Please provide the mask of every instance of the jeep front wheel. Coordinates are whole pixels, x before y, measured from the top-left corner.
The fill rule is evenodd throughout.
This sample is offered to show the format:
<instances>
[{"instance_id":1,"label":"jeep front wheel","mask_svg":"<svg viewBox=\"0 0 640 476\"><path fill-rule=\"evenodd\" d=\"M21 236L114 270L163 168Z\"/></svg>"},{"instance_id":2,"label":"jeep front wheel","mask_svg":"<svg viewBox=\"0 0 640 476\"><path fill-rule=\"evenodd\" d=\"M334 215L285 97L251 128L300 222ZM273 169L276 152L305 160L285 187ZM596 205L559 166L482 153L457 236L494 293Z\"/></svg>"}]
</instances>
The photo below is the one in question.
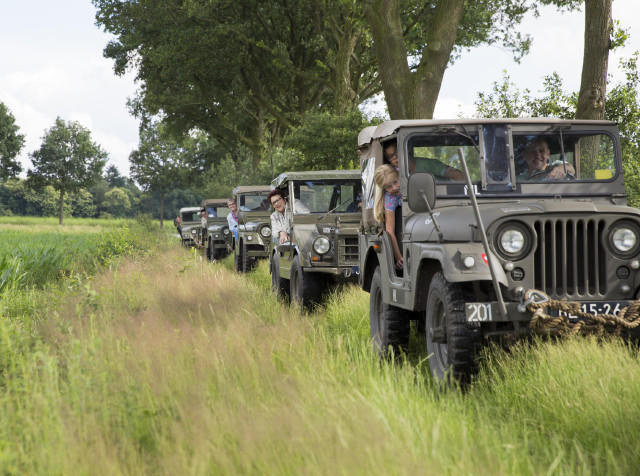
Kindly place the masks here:
<instances>
[{"instance_id":1,"label":"jeep front wheel","mask_svg":"<svg viewBox=\"0 0 640 476\"><path fill-rule=\"evenodd\" d=\"M240 251L240 246L237 242L234 248L234 270L239 273L243 271L243 259L242 254Z\"/></svg>"},{"instance_id":2,"label":"jeep front wheel","mask_svg":"<svg viewBox=\"0 0 640 476\"><path fill-rule=\"evenodd\" d=\"M459 283L451 283L447 281L442 272L438 272L432 278L427 299L426 318L426 342L431 372L439 383L451 383L455 381L466 384L477 369L475 361L481 341L481 332L479 326L467 322L465 312L465 301L472 301L467 285Z\"/></svg>"},{"instance_id":3,"label":"jeep front wheel","mask_svg":"<svg viewBox=\"0 0 640 476\"><path fill-rule=\"evenodd\" d=\"M274 253L272 256L270 266L271 270L272 284L272 289L276 296L281 297L288 298L289 294L289 280L283 279L280 275L280 257L278 253Z\"/></svg>"},{"instance_id":4,"label":"jeep front wheel","mask_svg":"<svg viewBox=\"0 0 640 476\"><path fill-rule=\"evenodd\" d=\"M370 290L370 326L371 338L375 349L381 357L389 356L390 347L395 354L403 347L408 344L410 327L410 321L405 318L404 314L400 308L384 303L382 298L381 277L380 266L375 269L372 279Z\"/></svg>"},{"instance_id":5,"label":"jeep front wheel","mask_svg":"<svg viewBox=\"0 0 640 476\"><path fill-rule=\"evenodd\" d=\"M300 259L297 254L293 259L290 278L290 293L291 301L307 309L311 309L313 305L321 303L321 297L323 289L321 278L317 274L311 273L304 273L300 263Z\"/></svg>"}]
</instances>

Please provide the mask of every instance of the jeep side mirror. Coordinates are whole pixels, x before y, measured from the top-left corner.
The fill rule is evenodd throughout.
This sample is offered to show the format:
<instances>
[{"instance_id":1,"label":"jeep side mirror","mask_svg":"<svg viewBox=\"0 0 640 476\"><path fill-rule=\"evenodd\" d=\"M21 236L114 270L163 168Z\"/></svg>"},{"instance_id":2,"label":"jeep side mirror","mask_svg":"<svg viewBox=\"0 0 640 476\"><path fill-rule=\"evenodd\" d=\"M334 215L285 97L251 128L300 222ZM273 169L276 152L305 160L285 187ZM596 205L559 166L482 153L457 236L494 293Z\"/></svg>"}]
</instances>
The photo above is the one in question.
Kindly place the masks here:
<instances>
[{"instance_id":1,"label":"jeep side mirror","mask_svg":"<svg viewBox=\"0 0 640 476\"><path fill-rule=\"evenodd\" d=\"M408 178L408 206L412 211L417 213L430 211L435 206L436 200L436 186L434 176L428 172L415 172Z\"/></svg>"}]
</instances>

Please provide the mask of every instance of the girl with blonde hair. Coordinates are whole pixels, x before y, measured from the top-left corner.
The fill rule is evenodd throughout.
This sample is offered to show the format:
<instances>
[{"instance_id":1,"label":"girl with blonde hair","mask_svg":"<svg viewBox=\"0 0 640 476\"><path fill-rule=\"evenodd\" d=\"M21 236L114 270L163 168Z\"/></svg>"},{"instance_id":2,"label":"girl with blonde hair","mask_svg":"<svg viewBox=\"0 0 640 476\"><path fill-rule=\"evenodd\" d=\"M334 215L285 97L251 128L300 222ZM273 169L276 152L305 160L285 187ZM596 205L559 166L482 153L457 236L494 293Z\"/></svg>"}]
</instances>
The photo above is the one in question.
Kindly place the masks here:
<instances>
[{"instance_id":1,"label":"girl with blonde hair","mask_svg":"<svg viewBox=\"0 0 640 476\"><path fill-rule=\"evenodd\" d=\"M376 191L374 205L374 215L376 220L385 225L385 229L389 234L393 250L395 262L395 267L398 269L402 268L404 263L395 232L395 209L402 206L402 196L400 193L400 184L398 171L391 165L385 164L376 168L374 172L374 182L376 185Z\"/></svg>"}]
</instances>

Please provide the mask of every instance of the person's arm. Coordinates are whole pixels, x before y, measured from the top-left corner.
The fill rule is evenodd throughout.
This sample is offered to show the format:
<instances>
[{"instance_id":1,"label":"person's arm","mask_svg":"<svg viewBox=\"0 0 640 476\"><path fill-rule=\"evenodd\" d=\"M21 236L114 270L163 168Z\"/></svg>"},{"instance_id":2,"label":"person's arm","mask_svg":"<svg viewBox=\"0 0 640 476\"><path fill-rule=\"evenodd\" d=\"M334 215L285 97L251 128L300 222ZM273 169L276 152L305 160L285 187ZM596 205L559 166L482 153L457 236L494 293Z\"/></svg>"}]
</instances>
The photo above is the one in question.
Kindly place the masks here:
<instances>
[{"instance_id":1,"label":"person's arm","mask_svg":"<svg viewBox=\"0 0 640 476\"><path fill-rule=\"evenodd\" d=\"M271 216L271 222L272 234L273 238L277 243L282 244L289 241L289 236L284 226L282 221L277 214L279 212L274 212Z\"/></svg>"},{"instance_id":2,"label":"person's arm","mask_svg":"<svg viewBox=\"0 0 640 476\"><path fill-rule=\"evenodd\" d=\"M554 180L563 179L566 177L564 164L566 164L566 171L567 173L575 176L575 168L569 162L563 163L562 161L558 161L553 163L553 164L549 166L551 169L547 176L547 180Z\"/></svg>"},{"instance_id":3,"label":"person's arm","mask_svg":"<svg viewBox=\"0 0 640 476\"><path fill-rule=\"evenodd\" d=\"M395 233L395 211L385 210L385 228L388 233L390 237L394 255L396 268L401 268L403 265L403 258L401 253L399 247Z\"/></svg>"}]
</instances>

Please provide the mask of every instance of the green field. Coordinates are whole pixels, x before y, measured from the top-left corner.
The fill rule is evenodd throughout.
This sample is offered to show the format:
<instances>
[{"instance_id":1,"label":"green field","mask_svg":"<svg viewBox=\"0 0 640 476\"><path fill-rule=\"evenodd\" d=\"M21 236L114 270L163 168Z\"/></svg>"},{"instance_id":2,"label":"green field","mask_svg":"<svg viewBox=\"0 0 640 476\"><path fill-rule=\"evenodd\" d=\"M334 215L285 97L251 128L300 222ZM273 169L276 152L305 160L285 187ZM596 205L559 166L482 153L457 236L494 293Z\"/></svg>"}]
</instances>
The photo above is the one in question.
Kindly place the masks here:
<instances>
[{"instance_id":1,"label":"green field","mask_svg":"<svg viewBox=\"0 0 640 476\"><path fill-rule=\"evenodd\" d=\"M27 291L42 298L46 312L6 312L8 299L18 299L20 290L2 294L0 330L0 470L6 474L479 474L637 474L640 470L640 418L638 353L620 342L578 338L517 347L513 352L487 351L479 377L466 392L439 390L430 378L421 340L414 334L408 356L381 363L371 349L368 326L368 295L353 287L331 297L325 308L308 316L273 299L266 263L247 276L233 274L230 261L211 264L160 235L149 254L130 253L80 280ZM32 326L23 325L27 316L36 319ZM144 227L130 232L145 235Z\"/></svg>"}]
</instances>

